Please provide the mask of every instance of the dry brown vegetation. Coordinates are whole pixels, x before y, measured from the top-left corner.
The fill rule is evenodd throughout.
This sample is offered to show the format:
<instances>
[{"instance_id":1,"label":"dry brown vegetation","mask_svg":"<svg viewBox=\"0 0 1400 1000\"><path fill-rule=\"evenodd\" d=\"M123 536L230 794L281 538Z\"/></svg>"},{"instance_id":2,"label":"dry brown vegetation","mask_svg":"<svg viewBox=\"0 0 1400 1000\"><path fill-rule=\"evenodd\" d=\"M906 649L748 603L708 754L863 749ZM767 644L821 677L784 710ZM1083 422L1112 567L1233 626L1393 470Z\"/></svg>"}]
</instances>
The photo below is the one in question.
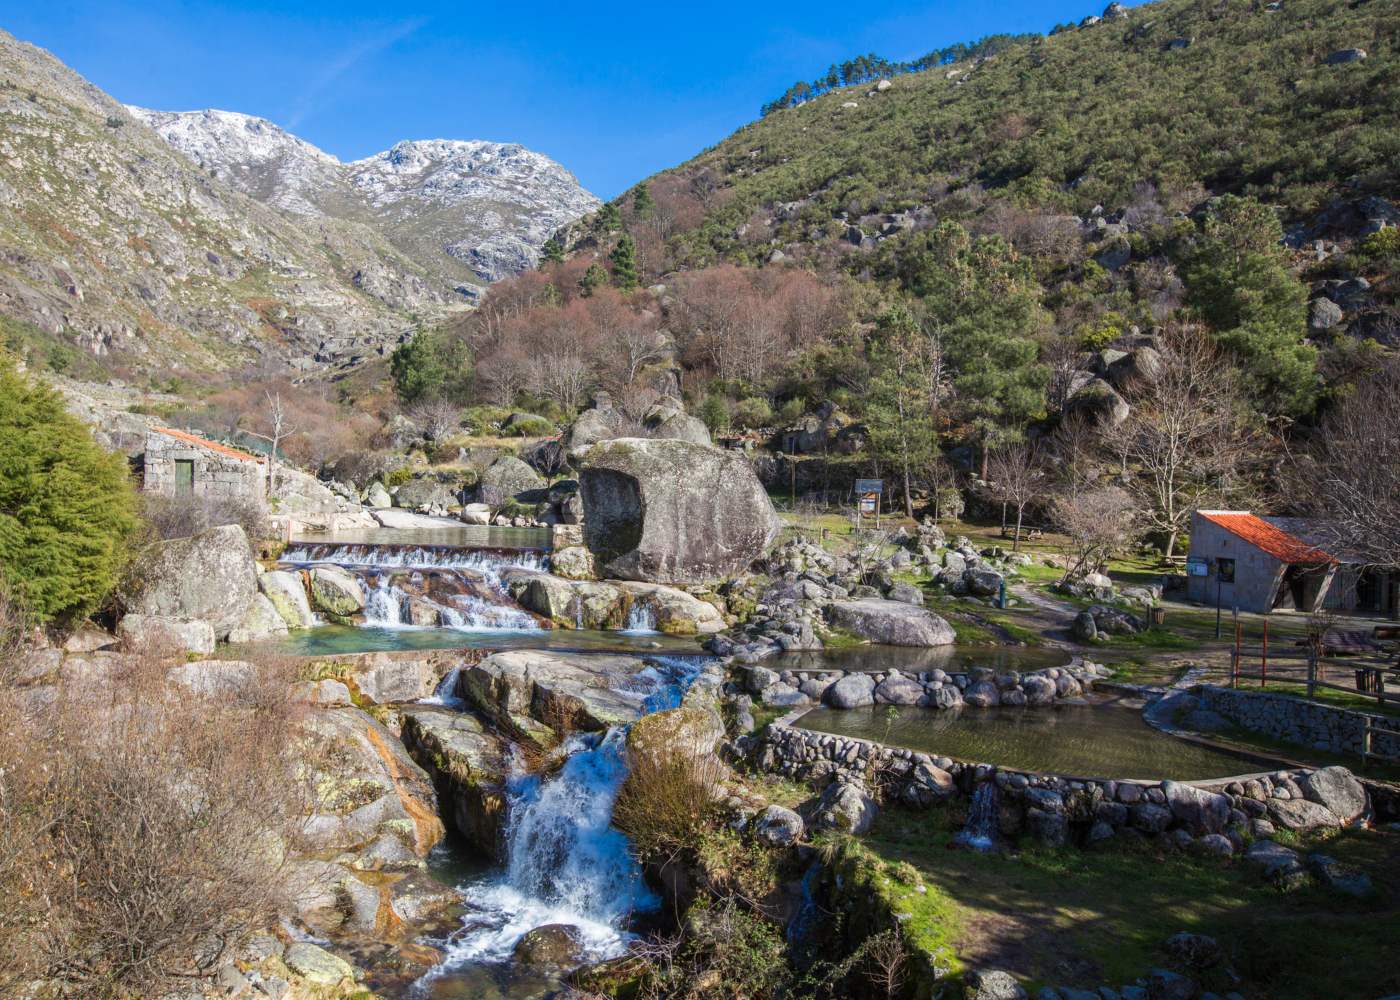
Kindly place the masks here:
<instances>
[{"instance_id":1,"label":"dry brown vegetation","mask_svg":"<svg viewBox=\"0 0 1400 1000\"><path fill-rule=\"evenodd\" d=\"M242 936L270 921L282 903L283 866L310 801L296 774L288 733L296 723L286 675L271 667L252 669L202 698L171 679L168 663L132 658L112 668L109 661L71 670L54 686L16 686L25 659L13 640L1 661L0 720L7 737L0 746L0 877L0 996L21 983L42 982L41 996L96 998L157 995L182 981L212 971Z\"/></svg>"},{"instance_id":2,"label":"dry brown vegetation","mask_svg":"<svg viewBox=\"0 0 1400 1000\"><path fill-rule=\"evenodd\" d=\"M614 804L613 823L630 837L638 853L643 856L672 855L684 847L697 843L724 777L724 764L713 754L663 754L643 753L629 755L629 772Z\"/></svg>"}]
</instances>

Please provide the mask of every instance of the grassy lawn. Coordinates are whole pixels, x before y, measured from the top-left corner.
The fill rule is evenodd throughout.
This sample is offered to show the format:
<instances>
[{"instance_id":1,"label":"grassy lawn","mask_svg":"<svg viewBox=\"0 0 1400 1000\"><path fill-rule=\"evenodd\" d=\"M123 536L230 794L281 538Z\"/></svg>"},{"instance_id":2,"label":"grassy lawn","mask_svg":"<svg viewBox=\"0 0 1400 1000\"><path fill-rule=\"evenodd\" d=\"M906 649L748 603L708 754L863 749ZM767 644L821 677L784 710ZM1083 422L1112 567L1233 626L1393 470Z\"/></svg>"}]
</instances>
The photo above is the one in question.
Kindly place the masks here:
<instances>
[{"instance_id":1,"label":"grassy lawn","mask_svg":"<svg viewBox=\"0 0 1400 1000\"><path fill-rule=\"evenodd\" d=\"M1361 901L1316 886L1284 893L1264 883L1245 864L1124 846L1097 851L1027 850L1013 856L948 849L951 831L942 816L893 810L884 811L874 831L859 847L884 863L872 886L887 896L922 945L957 952L953 966L1006 968L1033 989L1046 985L1120 986L1171 962L1161 945L1181 929L1211 935L1219 941L1243 983L1232 986L1222 970L1206 973L1204 986L1223 992L1236 988L1249 999L1306 1000L1319 997L1378 997L1400 990L1400 969L1391 958L1400 920L1396 909L1400 834L1363 831L1342 834L1325 843L1326 853L1369 872L1378 892Z\"/></svg>"}]
</instances>

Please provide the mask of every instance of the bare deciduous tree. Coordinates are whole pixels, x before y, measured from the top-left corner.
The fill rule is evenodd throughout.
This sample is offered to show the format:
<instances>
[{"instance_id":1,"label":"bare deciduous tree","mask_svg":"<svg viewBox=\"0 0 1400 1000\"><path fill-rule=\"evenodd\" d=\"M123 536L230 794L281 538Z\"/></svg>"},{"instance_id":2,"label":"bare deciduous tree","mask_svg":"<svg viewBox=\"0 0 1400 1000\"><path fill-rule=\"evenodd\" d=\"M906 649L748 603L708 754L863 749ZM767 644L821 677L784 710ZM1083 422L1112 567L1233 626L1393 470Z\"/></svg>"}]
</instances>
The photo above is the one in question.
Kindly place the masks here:
<instances>
[{"instance_id":1,"label":"bare deciduous tree","mask_svg":"<svg viewBox=\"0 0 1400 1000\"><path fill-rule=\"evenodd\" d=\"M1243 395L1234 369L1200 328L1185 326L1168 329L1163 336L1158 361L1140 375L1124 393L1133 410L1126 421L1105 434L1109 444L1121 457L1126 476L1126 487L1137 504L1147 528L1165 538L1164 555L1171 559L1178 539L1187 530L1192 511L1237 497L1245 485L1238 472L1252 445L1257 443L1244 414Z\"/></svg>"},{"instance_id":2,"label":"bare deciduous tree","mask_svg":"<svg viewBox=\"0 0 1400 1000\"><path fill-rule=\"evenodd\" d=\"M1089 573L1102 571L1112 554L1129 544L1136 535L1135 503L1125 490L1115 487L1102 487L1058 497L1052 507L1052 516L1057 527L1068 539L1066 569L1061 582L1072 580Z\"/></svg>"},{"instance_id":3,"label":"bare deciduous tree","mask_svg":"<svg viewBox=\"0 0 1400 1000\"><path fill-rule=\"evenodd\" d=\"M249 431L251 435L269 443L268 468L268 490L269 496L275 495L277 490L280 448L284 439L297 431L291 426L286 408L280 391L275 392L269 389L264 391L267 405L266 422L269 432Z\"/></svg>"},{"instance_id":4,"label":"bare deciduous tree","mask_svg":"<svg viewBox=\"0 0 1400 1000\"><path fill-rule=\"evenodd\" d=\"M1304 500L1309 511L1322 519L1333 547L1372 566L1400 567L1400 361L1392 359L1364 379L1326 417L1300 463Z\"/></svg>"},{"instance_id":5,"label":"bare deciduous tree","mask_svg":"<svg viewBox=\"0 0 1400 1000\"><path fill-rule=\"evenodd\" d=\"M989 464L989 484L994 494L1001 499L1003 506L1003 533L1006 529L1006 518L1008 506L1015 511L1013 551L1019 551L1025 508L1044 495L1047 476L1042 455L1035 444L1020 444L1001 448L992 453Z\"/></svg>"}]
</instances>

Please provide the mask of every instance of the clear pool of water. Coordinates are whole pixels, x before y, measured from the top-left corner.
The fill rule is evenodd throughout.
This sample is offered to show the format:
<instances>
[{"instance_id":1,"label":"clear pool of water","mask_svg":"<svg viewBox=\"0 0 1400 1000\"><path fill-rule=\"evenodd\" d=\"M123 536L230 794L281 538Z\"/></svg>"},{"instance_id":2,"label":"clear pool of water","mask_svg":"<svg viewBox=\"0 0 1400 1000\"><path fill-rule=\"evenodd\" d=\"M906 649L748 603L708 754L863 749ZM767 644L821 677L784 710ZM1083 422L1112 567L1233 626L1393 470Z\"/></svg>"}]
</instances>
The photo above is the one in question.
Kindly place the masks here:
<instances>
[{"instance_id":1,"label":"clear pool of water","mask_svg":"<svg viewBox=\"0 0 1400 1000\"><path fill-rule=\"evenodd\" d=\"M1156 780L1203 780L1259 771L1268 767L1267 763L1166 734L1147 726L1137 710L1109 703L1038 708L995 707L948 710L906 707L890 713L888 705L852 710L817 709L799 718L797 726L810 730L868 739L969 762L986 763L1016 769L1081 777Z\"/></svg>"},{"instance_id":2,"label":"clear pool of water","mask_svg":"<svg viewBox=\"0 0 1400 1000\"><path fill-rule=\"evenodd\" d=\"M698 654L703 651L695 637L678 637L661 634L632 634L616 631L567 630L475 630L433 627L397 627L391 628L326 625L317 628L293 631L284 637L260 643L224 648L229 655L321 656L386 651L451 649L513 649L530 648L585 652L624 652L676 654Z\"/></svg>"},{"instance_id":3,"label":"clear pool of water","mask_svg":"<svg viewBox=\"0 0 1400 1000\"><path fill-rule=\"evenodd\" d=\"M764 661L763 665L776 671L827 670L882 672L896 669L908 673L928 672L939 668L949 673L965 672L975 667L986 667L1001 671L1011 670L1025 672L1068 664L1071 656L1063 650L1007 646L951 646L928 648L876 645L860 645L809 652L784 653Z\"/></svg>"}]
</instances>

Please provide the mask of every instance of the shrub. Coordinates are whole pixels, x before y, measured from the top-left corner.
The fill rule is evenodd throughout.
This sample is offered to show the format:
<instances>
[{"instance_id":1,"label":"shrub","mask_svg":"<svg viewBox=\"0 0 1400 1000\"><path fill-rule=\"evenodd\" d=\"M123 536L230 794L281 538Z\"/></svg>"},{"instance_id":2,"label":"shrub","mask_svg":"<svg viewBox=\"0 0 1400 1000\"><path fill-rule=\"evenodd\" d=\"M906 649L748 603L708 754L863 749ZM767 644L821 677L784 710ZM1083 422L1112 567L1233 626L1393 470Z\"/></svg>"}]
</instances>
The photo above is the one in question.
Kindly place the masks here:
<instances>
[{"instance_id":1,"label":"shrub","mask_svg":"<svg viewBox=\"0 0 1400 1000\"><path fill-rule=\"evenodd\" d=\"M507 436L527 437L544 437L553 433L553 425L547 420L541 417L531 415L515 422L503 430Z\"/></svg>"},{"instance_id":2,"label":"shrub","mask_svg":"<svg viewBox=\"0 0 1400 1000\"><path fill-rule=\"evenodd\" d=\"M771 425L773 420L773 412L767 400L761 397L749 397L739 401L734 407L732 415L732 420L735 426L744 429L758 429Z\"/></svg>"},{"instance_id":3,"label":"shrub","mask_svg":"<svg viewBox=\"0 0 1400 1000\"><path fill-rule=\"evenodd\" d=\"M39 622L77 618L93 610L114 585L128 552L128 543L138 524L135 515L135 495L122 456L106 452L94 441L86 426L65 411L61 396L45 384L29 382L0 359L0 575Z\"/></svg>"},{"instance_id":4,"label":"shrub","mask_svg":"<svg viewBox=\"0 0 1400 1000\"><path fill-rule=\"evenodd\" d=\"M722 765L714 755L681 755L670 757L661 754L640 753L629 755L629 772L614 804L613 823L630 837L638 853L644 857L669 854L695 843L699 838L722 778Z\"/></svg>"},{"instance_id":5,"label":"shrub","mask_svg":"<svg viewBox=\"0 0 1400 1000\"><path fill-rule=\"evenodd\" d=\"M138 661L127 672L59 689L56 701L11 718L0 751L0 868L0 995L11 996L10 987L41 980L36 996L107 998L162 995L192 974L209 973L248 932L267 925L282 905L283 863L310 800L306 785L295 777L294 740L267 740L267 732L288 732L296 723L285 672L266 666L192 708L190 691L168 680L164 664Z\"/></svg>"},{"instance_id":6,"label":"shrub","mask_svg":"<svg viewBox=\"0 0 1400 1000\"><path fill-rule=\"evenodd\" d=\"M384 486L390 489L404 485L412 478L413 471L411 465L402 465L385 473L380 477Z\"/></svg>"},{"instance_id":7,"label":"shrub","mask_svg":"<svg viewBox=\"0 0 1400 1000\"><path fill-rule=\"evenodd\" d=\"M1368 264L1388 268L1400 267L1400 229L1392 226L1381 229L1366 236L1353 253Z\"/></svg>"},{"instance_id":8,"label":"shrub","mask_svg":"<svg viewBox=\"0 0 1400 1000\"><path fill-rule=\"evenodd\" d=\"M261 537L265 511L262 505L254 500L234 497L186 496L164 497L147 495L142 498L142 514L154 537L160 539L184 538L198 534L212 527L230 524L239 524L251 540Z\"/></svg>"}]
</instances>

